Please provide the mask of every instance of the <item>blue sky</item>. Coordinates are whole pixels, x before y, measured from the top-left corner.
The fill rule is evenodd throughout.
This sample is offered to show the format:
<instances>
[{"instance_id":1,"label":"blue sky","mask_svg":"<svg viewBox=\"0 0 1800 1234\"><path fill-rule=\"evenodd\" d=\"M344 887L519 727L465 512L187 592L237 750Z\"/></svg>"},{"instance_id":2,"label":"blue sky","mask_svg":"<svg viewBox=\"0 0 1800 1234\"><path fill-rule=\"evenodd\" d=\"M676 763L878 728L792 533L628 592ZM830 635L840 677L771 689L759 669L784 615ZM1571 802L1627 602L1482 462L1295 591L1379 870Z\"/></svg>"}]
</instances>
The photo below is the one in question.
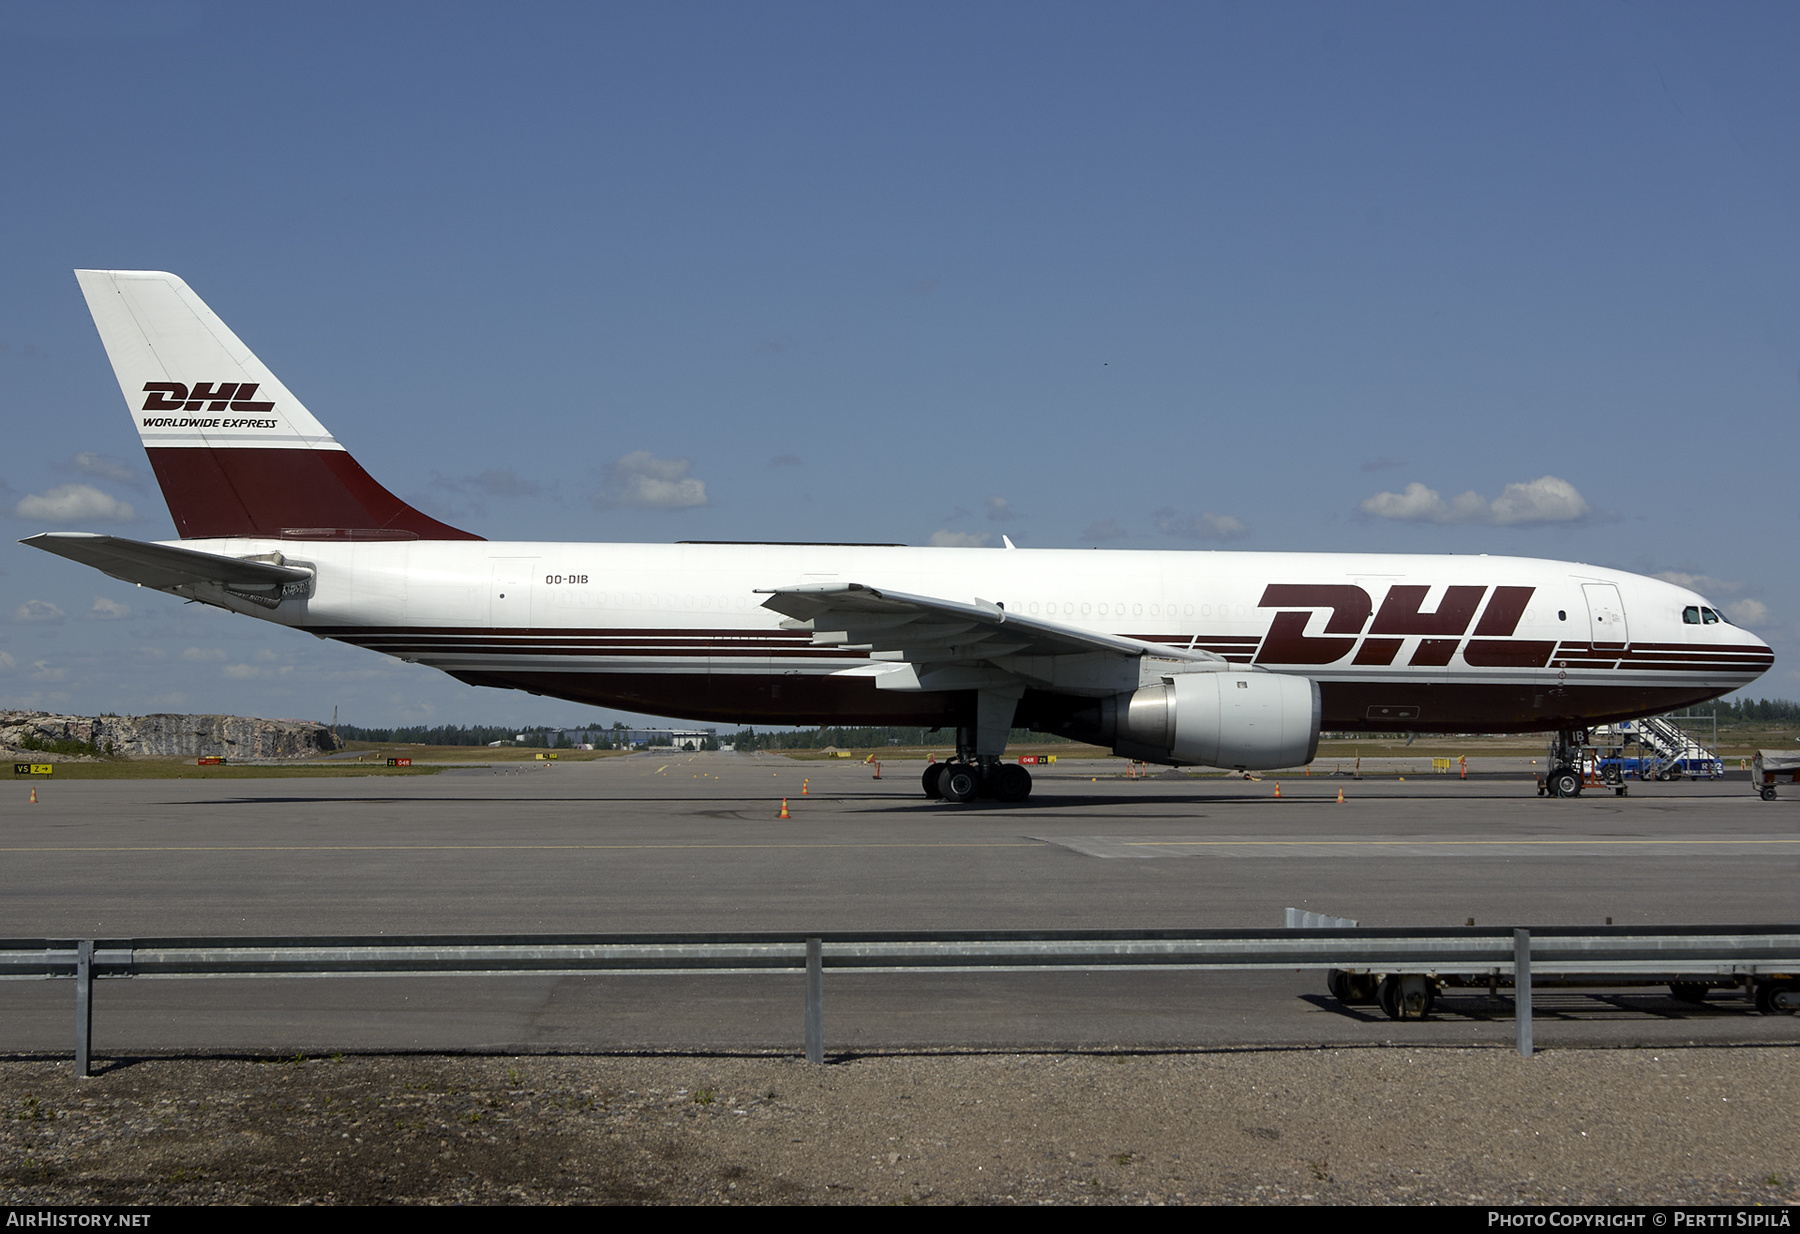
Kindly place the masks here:
<instances>
[{"instance_id":1,"label":"blue sky","mask_svg":"<svg viewBox=\"0 0 1800 1234\"><path fill-rule=\"evenodd\" d=\"M9 540L57 527L174 537L70 271L81 266L170 269L184 276L381 481L426 509L493 539L768 538L1120 547L1524 553L1685 576L1776 645L1778 665L1750 694L1800 698L1800 583L1793 572L1795 415L1800 406L1800 110L1793 87L1800 14L1792 5L823 4L258 6L193 3L0 4L5 175L0 177L0 520ZM363 724L587 721L595 711L491 690L127 587L27 548L0 548L0 707L329 716Z\"/></svg>"}]
</instances>

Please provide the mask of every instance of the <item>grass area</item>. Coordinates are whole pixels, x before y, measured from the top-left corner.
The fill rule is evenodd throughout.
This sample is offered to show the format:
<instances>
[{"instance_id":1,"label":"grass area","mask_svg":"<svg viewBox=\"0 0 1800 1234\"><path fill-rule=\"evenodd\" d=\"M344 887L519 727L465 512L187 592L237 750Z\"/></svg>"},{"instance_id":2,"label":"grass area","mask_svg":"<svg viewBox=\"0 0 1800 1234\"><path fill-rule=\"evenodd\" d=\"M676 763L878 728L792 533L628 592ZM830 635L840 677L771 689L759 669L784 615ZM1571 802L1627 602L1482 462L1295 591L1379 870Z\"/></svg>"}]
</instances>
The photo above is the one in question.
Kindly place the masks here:
<instances>
[{"instance_id":1,"label":"grass area","mask_svg":"<svg viewBox=\"0 0 1800 1234\"><path fill-rule=\"evenodd\" d=\"M199 766L194 758L121 758L92 761L46 760L42 755L25 752L16 756L13 762L51 762L56 770L50 775L13 775L15 783L66 780L207 779L325 778L430 775L447 768L540 762L534 756L545 751L528 747L429 746L397 743L345 742L346 751L322 759L287 763L245 763ZM557 752L557 762L574 762L619 756L623 751L563 751ZM413 759L412 767L388 767L385 761L392 757Z\"/></svg>"},{"instance_id":2,"label":"grass area","mask_svg":"<svg viewBox=\"0 0 1800 1234\"><path fill-rule=\"evenodd\" d=\"M12 775L15 784L79 780L193 779L230 780L277 778L326 778L430 775L444 769L444 765L391 768L384 765L350 763L345 765L309 764L230 764L199 767L193 759L113 759L94 762L61 761L54 764L55 770L51 775Z\"/></svg>"},{"instance_id":3,"label":"grass area","mask_svg":"<svg viewBox=\"0 0 1800 1234\"><path fill-rule=\"evenodd\" d=\"M1791 724L1721 726L1719 730L1719 749L1722 757L1751 757L1759 749L1794 749L1800 745L1800 727ZM1703 729L1700 734L1703 741L1708 735Z\"/></svg>"},{"instance_id":4,"label":"grass area","mask_svg":"<svg viewBox=\"0 0 1800 1234\"><path fill-rule=\"evenodd\" d=\"M919 760L934 757L941 761L955 754L954 741L930 746L890 746L857 748L848 751L849 757L841 757L821 750L805 749L770 751L765 752L798 761L859 762L872 756L877 759L898 761ZM1056 755L1059 759L1087 759L1116 757L1106 748L1071 742L1056 742L1037 744L1026 742L1014 742L1007 745L1006 755L1009 760L1022 755Z\"/></svg>"},{"instance_id":5,"label":"grass area","mask_svg":"<svg viewBox=\"0 0 1800 1234\"><path fill-rule=\"evenodd\" d=\"M627 751L585 751L569 750L547 751L541 747L431 746L421 744L344 741L342 751L326 757L330 762L355 762L358 755L366 761L383 762L390 757L412 758L416 762L471 764L538 762L537 754L554 753L558 762L581 762L622 756Z\"/></svg>"}]
</instances>

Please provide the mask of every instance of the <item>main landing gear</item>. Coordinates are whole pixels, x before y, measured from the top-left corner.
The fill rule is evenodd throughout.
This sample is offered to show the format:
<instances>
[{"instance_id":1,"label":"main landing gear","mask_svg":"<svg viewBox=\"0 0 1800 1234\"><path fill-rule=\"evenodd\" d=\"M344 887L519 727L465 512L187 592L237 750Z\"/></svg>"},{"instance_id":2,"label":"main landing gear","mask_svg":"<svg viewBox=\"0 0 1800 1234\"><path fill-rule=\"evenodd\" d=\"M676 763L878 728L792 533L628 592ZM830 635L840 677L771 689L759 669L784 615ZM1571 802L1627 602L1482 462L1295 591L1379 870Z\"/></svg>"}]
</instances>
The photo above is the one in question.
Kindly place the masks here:
<instances>
[{"instance_id":1,"label":"main landing gear","mask_svg":"<svg viewBox=\"0 0 1800 1234\"><path fill-rule=\"evenodd\" d=\"M962 803L982 796L1009 803L1023 802L1032 791L1032 775L1022 766L1001 761L1020 692L982 689L978 693L977 726L957 728L957 756L951 761L926 767L920 784L927 797Z\"/></svg>"},{"instance_id":2,"label":"main landing gear","mask_svg":"<svg viewBox=\"0 0 1800 1234\"><path fill-rule=\"evenodd\" d=\"M1009 803L1025 801L1032 789L1031 775L1022 765L1002 763L995 759L990 762L961 760L929 765L922 776L922 787L926 796L961 803L980 797L992 798Z\"/></svg>"}]
</instances>

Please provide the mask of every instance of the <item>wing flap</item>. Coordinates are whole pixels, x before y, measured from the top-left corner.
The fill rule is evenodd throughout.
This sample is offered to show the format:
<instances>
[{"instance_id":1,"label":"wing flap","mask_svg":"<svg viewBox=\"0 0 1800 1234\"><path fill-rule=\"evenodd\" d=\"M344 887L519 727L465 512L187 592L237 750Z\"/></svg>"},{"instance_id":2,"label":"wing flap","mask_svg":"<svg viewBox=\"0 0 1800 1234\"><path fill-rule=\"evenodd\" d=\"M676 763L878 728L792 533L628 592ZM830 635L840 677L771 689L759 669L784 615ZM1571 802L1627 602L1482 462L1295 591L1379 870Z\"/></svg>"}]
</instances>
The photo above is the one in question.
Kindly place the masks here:
<instances>
[{"instance_id":1,"label":"wing flap","mask_svg":"<svg viewBox=\"0 0 1800 1234\"><path fill-rule=\"evenodd\" d=\"M1146 656L1174 661L1225 663L1218 655L1104 633L1008 612L1003 606L979 599L971 604L848 583L822 583L758 590L769 597L763 606L790 618L785 628L813 630L815 645L870 651L873 658L886 659L896 655L918 660L995 659L1006 656L1060 656L1103 652L1133 660Z\"/></svg>"}]
</instances>

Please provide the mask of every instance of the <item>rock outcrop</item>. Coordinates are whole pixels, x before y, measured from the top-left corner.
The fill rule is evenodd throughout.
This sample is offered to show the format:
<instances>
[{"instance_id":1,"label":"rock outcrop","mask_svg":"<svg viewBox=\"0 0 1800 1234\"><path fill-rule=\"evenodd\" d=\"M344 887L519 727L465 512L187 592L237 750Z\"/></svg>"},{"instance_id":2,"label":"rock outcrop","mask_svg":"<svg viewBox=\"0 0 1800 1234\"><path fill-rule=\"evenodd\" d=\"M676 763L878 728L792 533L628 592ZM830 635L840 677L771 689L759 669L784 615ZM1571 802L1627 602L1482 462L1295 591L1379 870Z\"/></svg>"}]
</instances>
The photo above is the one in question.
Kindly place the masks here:
<instances>
[{"instance_id":1,"label":"rock outcrop","mask_svg":"<svg viewBox=\"0 0 1800 1234\"><path fill-rule=\"evenodd\" d=\"M71 716L36 712L0 711L0 748L17 760L47 761L112 756L137 757L224 757L232 759L296 759L316 756L335 749L330 730L321 723L297 720L274 720L222 715Z\"/></svg>"}]
</instances>

